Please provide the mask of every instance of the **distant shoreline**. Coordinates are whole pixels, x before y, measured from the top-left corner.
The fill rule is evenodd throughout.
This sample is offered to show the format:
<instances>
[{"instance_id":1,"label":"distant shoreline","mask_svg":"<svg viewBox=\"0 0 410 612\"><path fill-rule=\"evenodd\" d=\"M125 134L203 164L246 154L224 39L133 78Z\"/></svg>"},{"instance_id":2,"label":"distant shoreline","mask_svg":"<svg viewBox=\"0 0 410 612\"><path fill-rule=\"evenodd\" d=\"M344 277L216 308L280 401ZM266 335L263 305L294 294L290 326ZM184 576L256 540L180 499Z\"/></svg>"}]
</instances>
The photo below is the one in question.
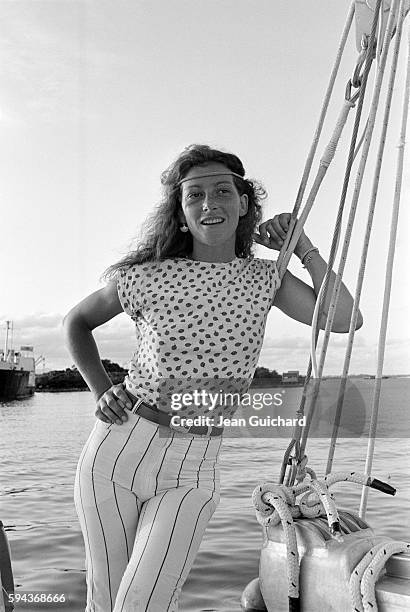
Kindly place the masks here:
<instances>
[{"instance_id":1,"label":"distant shoreline","mask_svg":"<svg viewBox=\"0 0 410 612\"><path fill-rule=\"evenodd\" d=\"M87 388L78 388L75 387L71 388L36 388L35 391L37 393L43 393L47 392L51 393L68 392L89 392L91 391Z\"/></svg>"},{"instance_id":2,"label":"distant shoreline","mask_svg":"<svg viewBox=\"0 0 410 612\"><path fill-rule=\"evenodd\" d=\"M35 391L40 393L47 392L53 393L62 392L88 392L91 391L87 388L79 388L75 387L71 388L64 387L60 388L51 388L44 387L40 388L36 388ZM303 387L303 384L293 383L295 384L289 383L280 384L276 383L269 384L251 384L250 388L254 389L273 388L280 388L287 387L285 388L296 387Z\"/></svg>"},{"instance_id":3,"label":"distant shoreline","mask_svg":"<svg viewBox=\"0 0 410 612\"><path fill-rule=\"evenodd\" d=\"M67 371L53 371L46 373L36 375L36 392L48 392L52 393L61 392L72 392L89 391L79 372ZM299 388L304 387L305 379L304 375L299 375L298 380L289 380L283 381L280 376L271 376L267 375L257 376L251 382L250 389L283 388ZM107 371L113 384L118 384L123 382L127 372L121 371ZM375 374L353 374L348 376L348 380L376 380ZM410 378L409 374L393 374L395 375L384 374L381 379L403 379ZM341 379L341 376L335 375L324 376L322 380L334 380Z\"/></svg>"},{"instance_id":4,"label":"distant shoreline","mask_svg":"<svg viewBox=\"0 0 410 612\"><path fill-rule=\"evenodd\" d=\"M305 383L281 383L273 380L263 379L265 380L253 381L250 386L250 389L283 388L302 388ZM51 387L43 386L35 389L35 392L41 393L80 392L91 392L87 387ZM365 380L375 380L375 376L371 375L355 375L347 377L348 379ZM382 379L391 379L410 378L410 375L383 375ZM336 376L326 376L321 380L334 380L341 377Z\"/></svg>"}]
</instances>

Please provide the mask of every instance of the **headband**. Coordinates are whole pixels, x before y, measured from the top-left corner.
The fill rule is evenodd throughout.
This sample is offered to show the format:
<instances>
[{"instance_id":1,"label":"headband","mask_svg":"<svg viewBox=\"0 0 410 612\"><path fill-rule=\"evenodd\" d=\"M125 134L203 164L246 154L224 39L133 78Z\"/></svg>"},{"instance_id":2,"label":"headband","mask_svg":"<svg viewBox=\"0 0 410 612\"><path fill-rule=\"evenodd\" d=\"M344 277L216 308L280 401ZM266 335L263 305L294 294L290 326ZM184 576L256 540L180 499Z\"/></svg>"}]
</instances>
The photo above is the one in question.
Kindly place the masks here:
<instances>
[{"instance_id":1,"label":"headband","mask_svg":"<svg viewBox=\"0 0 410 612\"><path fill-rule=\"evenodd\" d=\"M226 172L217 172L204 174L193 177L185 178L181 180L177 183L178 186L188 180L193 180L199 178L210 177L215 176L226 175L230 175L235 176L243 180L245 180L245 178L239 174L232 171L228 171Z\"/></svg>"}]
</instances>

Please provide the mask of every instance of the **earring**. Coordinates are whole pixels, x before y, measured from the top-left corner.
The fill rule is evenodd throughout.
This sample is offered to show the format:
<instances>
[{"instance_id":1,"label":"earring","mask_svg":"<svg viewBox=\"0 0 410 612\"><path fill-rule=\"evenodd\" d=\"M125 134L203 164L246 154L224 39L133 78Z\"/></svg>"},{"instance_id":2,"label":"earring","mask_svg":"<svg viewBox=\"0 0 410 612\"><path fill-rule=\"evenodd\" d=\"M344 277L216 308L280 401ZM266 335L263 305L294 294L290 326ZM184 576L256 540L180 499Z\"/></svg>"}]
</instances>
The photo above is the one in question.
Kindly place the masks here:
<instances>
[{"instance_id":1,"label":"earring","mask_svg":"<svg viewBox=\"0 0 410 612\"><path fill-rule=\"evenodd\" d=\"M188 228L188 227L185 222L181 227L180 225L180 230L185 233L189 231Z\"/></svg>"}]
</instances>

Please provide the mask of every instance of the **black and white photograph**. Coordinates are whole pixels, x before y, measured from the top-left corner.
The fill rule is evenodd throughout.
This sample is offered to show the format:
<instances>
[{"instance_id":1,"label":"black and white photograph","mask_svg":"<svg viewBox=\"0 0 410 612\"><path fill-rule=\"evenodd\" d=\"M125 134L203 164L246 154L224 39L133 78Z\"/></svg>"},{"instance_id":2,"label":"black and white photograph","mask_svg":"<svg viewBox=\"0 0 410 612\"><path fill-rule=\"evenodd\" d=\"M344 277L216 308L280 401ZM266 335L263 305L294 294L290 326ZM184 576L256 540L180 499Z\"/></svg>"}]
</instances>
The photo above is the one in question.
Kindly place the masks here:
<instances>
[{"instance_id":1,"label":"black and white photograph","mask_svg":"<svg viewBox=\"0 0 410 612\"><path fill-rule=\"evenodd\" d=\"M0 0L0 197L1 201L0 366L0 612L394 612L410 610L410 209L410 0L39 0Z\"/></svg>"}]
</instances>

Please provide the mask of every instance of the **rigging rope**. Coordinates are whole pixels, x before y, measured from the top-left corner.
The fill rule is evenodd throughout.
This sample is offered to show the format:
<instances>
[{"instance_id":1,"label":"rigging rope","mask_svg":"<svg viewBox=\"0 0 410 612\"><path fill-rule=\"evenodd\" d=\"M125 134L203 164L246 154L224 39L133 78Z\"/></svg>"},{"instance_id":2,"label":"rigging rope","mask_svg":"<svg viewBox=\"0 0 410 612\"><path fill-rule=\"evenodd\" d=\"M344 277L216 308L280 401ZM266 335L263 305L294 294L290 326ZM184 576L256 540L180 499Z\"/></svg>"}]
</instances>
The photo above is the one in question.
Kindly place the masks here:
<instances>
[{"instance_id":1,"label":"rigging rope","mask_svg":"<svg viewBox=\"0 0 410 612\"><path fill-rule=\"evenodd\" d=\"M386 267L384 296L379 338L376 383L373 400L368 442L368 446L365 469L366 475L371 473L374 451L381 383L383 367L391 289L393 268L400 202L404 157L406 130L409 106L410 88L410 28L409 26L408 39L408 50L406 80L403 102L402 118L398 151L396 177L388 253ZM366 513L367 494L363 489L359 513L360 517ZM401 21L405 17L404 7L405 1L401 0Z\"/></svg>"},{"instance_id":2,"label":"rigging rope","mask_svg":"<svg viewBox=\"0 0 410 612\"><path fill-rule=\"evenodd\" d=\"M349 221L347 227L345 240L338 273L336 279L332 297L331 305L325 331L325 336L322 349L322 357L323 361L327 347L334 315L335 304L337 303L342 275L347 254L355 212L361 186L373 129L385 64L386 62L388 49L394 25L394 20L397 10L397 0L396 1L389 16L389 23L386 29L383 51L380 62L372 104L371 111L368 122L369 124L361 161L357 176L356 184ZM351 348L357 319L358 309L358 304L357 308L353 310L350 328L351 332L347 352L351 351ZM346 385L347 372L344 372L342 376L338 404L342 403ZM304 445L307 437L310 421L308 416L308 421L307 426L304 431L304 438L301 445L301 449L304 450ZM334 439L329 453L333 455L335 442ZM327 467L327 473L331 469ZM337 414L341 411L339 407ZM404 13L402 16L404 20Z\"/></svg>"},{"instance_id":3,"label":"rigging rope","mask_svg":"<svg viewBox=\"0 0 410 612\"><path fill-rule=\"evenodd\" d=\"M315 181L291 239L293 243L292 251L293 250L309 212L314 203L318 190L333 157L350 109L354 107L354 102L350 99L345 101L332 137L321 159L319 169ZM326 273L318 297L320 310L326 297L327 289L335 257L339 235L335 233ZM280 482L283 482L287 463L292 449L295 445L298 455L298 461L300 461L300 454L298 446L301 435L301 427L297 424L295 427L293 438L285 454L280 475ZM300 407L296 414L298 419L304 415L304 407L307 395L307 390L312 368L312 361L310 360L308 366ZM359 104L363 99L365 88L365 81L359 92ZM360 119L362 104L361 102L357 110ZM314 325L315 333L315 344L318 337L318 331ZM358 127L358 121L355 122L356 134ZM287 484L293 484L293 478L290 483L288 480ZM315 318L319 317L317 312ZM296 232L299 227L299 233Z\"/></svg>"},{"instance_id":4,"label":"rigging rope","mask_svg":"<svg viewBox=\"0 0 410 612\"><path fill-rule=\"evenodd\" d=\"M329 305L324 337L317 376L314 380L313 390L306 422L301 438L301 453L303 454L305 450L310 427L315 410L321 382L330 333L332 329L341 281L340 267L344 261L343 255L347 253L348 242L347 244L346 236L353 226L354 217L352 213L353 203L348 221L342 254L338 273L335 277L332 294ZM365 92L361 91L358 106L345 173L340 201L335 227L331 250L328 268L326 272L324 294L326 296L329 281L335 257L335 249L341 230L342 217L348 189L356 145ZM367 79L374 56L374 46L378 21L382 2L380 0L377 4L368 43L367 55L361 88L366 88ZM361 160L367 162L368 146L366 149L366 137ZM371 131L371 121L370 120L367 133L370 137L367 141L370 145ZM361 185L360 181L359 188L355 191L357 198L353 200L356 205Z\"/></svg>"},{"instance_id":5,"label":"rigging rope","mask_svg":"<svg viewBox=\"0 0 410 612\"><path fill-rule=\"evenodd\" d=\"M386 30L382 56L380 62L373 94L369 116L367 123L367 130L359 167L356 178L356 182L351 205L338 272L337 272L330 303L321 353L318 379L315 383L311 407L307 420L307 424L303 433L303 437L300 450L304 451L306 444L310 426L313 416L322 373L330 336L330 332L332 328L335 314L335 310L339 295L341 282L348 251L359 196L360 192L375 122L376 115L380 93L392 30L397 9L398 0L395 1L391 11L388 24ZM351 324L353 326L353 333L356 326L358 307L354 321L352 317Z\"/></svg>"},{"instance_id":6,"label":"rigging rope","mask_svg":"<svg viewBox=\"0 0 410 612\"><path fill-rule=\"evenodd\" d=\"M348 340L339 391L333 428L327 464L326 473L331 471L337 439L352 351L356 324L367 259L367 255L379 183L380 172L382 163L395 79L404 17L404 1L402 0L397 25L396 36L387 94L386 103L375 169L367 222L355 293L349 330ZM373 130L383 75L385 68L390 37L389 35L394 25L394 20L398 6L398 0L396 0L391 12L385 35L382 54L380 60L377 81L372 102L373 113L369 114L369 129ZM345 245L341 260L344 262L349 244L345 241ZM338 277L343 275L343 267L341 263L338 273ZM359 176L363 177L364 167L359 169ZM353 198L355 205L359 196ZM369 148L370 143L364 147Z\"/></svg>"},{"instance_id":7,"label":"rigging rope","mask_svg":"<svg viewBox=\"0 0 410 612\"><path fill-rule=\"evenodd\" d=\"M297 215L302 201L309 176L327 112L331 96L343 53L350 30L355 10L355 2L353 1L350 6L345 25L342 34L334 64L331 73L318 122L311 147L306 161L304 170L291 217L288 233L278 257L277 264L279 270L281 268L283 259L287 252L290 239L297 219Z\"/></svg>"},{"instance_id":8,"label":"rigging rope","mask_svg":"<svg viewBox=\"0 0 410 612\"><path fill-rule=\"evenodd\" d=\"M342 193L326 273L323 282L323 294L319 296L319 313L325 301L331 274L335 258L340 232L341 221L353 159L362 110L367 80L373 58L374 43L379 13L377 9L374 16L370 37L367 44L366 60L360 85L358 106L356 114ZM284 456L280 473L279 482L283 482L291 451L295 447L296 453L295 462L299 463L303 456L305 447L299 446L302 433L301 425L295 425L293 437ZM323 166L327 168L322 161L315 182L298 222L303 226L307 213L313 205L320 184L324 177ZM300 406L296 414L298 421L303 415L308 392L308 387L312 369L312 358L308 365ZM315 381L311 406L313 407L318 395L321 371ZM311 408L304 430L308 432L313 412ZM294 484L294 471L287 480L287 484ZM325 150L334 153L335 148L333 144ZM338 120L338 136L340 137L340 125L342 121ZM315 345L319 333L316 329L315 334ZM382 0L377 0L379 10ZM362 57L359 56L359 63L362 63ZM324 158L326 163L328 158L327 154ZM291 241L295 240L294 234ZM332 137L332 141L336 139Z\"/></svg>"}]
</instances>

